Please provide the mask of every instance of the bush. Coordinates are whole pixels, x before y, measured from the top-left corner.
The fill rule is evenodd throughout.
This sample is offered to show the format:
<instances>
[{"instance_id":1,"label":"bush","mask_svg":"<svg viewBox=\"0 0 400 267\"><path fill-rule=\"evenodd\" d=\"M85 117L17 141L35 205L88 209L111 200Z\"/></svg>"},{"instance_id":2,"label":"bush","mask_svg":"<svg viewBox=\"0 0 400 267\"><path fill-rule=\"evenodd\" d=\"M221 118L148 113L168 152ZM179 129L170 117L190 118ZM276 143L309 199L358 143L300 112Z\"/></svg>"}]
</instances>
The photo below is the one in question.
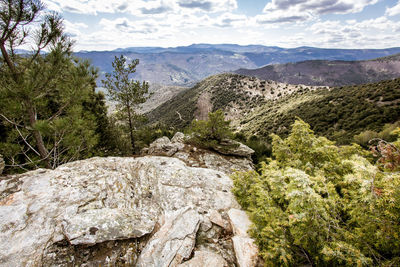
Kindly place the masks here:
<instances>
[{"instance_id":1,"label":"bush","mask_svg":"<svg viewBox=\"0 0 400 267\"><path fill-rule=\"evenodd\" d=\"M374 139L380 139L385 140L390 142L395 140L396 136L392 134L395 129L399 127L400 127L400 121L390 124L385 124L383 128L380 132L377 132L369 130L364 131L359 134L354 136L354 141L358 144L362 145L363 147L367 147L370 145L370 141Z\"/></svg>"},{"instance_id":2,"label":"bush","mask_svg":"<svg viewBox=\"0 0 400 267\"><path fill-rule=\"evenodd\" d=\"M400 172L382 172L365 158L369 153L357 145L339 147L324 137L316 137L308 125L299 119L293 125L291 132L285 140L273 134L272 148L275 159L270 159L262 165L261 175L255 172L237 173L233 175L234 185L233 191L242 207L247 210L254 224L250 233L254 237L267 266L296 266L304 264L315 266L359 266L382 265L393 266L399 263L400 247L399 235L400 229ZM400 145L400 142L391 145Z\"/></svg>"},{"instance_id":3,"label":"bush","mask_svg":"<svg viewBox=\"0 0 400 267\"><path fill-rule=\"evenodd\" d=\"M192 135L191 141L201 146L208 148L212 148L217 145L219 145L222 141L226 139L230 139L233 137L233 133L230 127L230 121L226 121L224 117L224 113L220 110L215 111L208 114L208 120L193 120L187 131L189 135Z\"/></svg>"}]
</instances>

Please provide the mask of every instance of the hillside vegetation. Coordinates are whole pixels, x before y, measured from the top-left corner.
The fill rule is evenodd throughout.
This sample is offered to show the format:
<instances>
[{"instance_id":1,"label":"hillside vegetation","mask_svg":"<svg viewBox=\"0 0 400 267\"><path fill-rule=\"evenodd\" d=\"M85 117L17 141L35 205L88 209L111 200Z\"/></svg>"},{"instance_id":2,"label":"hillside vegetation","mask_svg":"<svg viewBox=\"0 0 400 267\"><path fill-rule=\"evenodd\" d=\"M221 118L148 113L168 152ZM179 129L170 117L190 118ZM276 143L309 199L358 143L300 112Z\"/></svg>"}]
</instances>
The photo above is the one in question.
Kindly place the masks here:
<instances>
[{"instance_id":1,"label":"hillside vegetation","mask_svg":"<svg viewBox=\"0 0 400 267\"><path fill-rule=\"evenodd\" d=\"M283 64L270 65L256 69L238 69L236 73L249 76L253 76L258 78L293 84L319 85L330 86L338 86L353 85L376 82L400 77L400 54L379 58L373 60L357 61L342 61L314 60Z\"/></svg>"},{"instance_id":2,"label":"hillside vegetation","mask_svg":"<svg viewBox=\"0 0 400 267\"><path fill-rule=\"evenodd\" d=\"M341 143L348 143L353 140L353 136L365 130L380 130L387 123L393 123L400 119L400 79L396 79L377 83L355 86L340 87L329 90L319 90L311 92L302 92L285 97L275 101L270 101L260 106L249 116L239 122L240 128L246 135L256 135L268 137L270 133L276 133L283 136L287 134L289 127L298 116L311 125L312 129L317 133L328 137Z\"/></svg>"},{"instance_id":3,"label":"hillside vegetation","mask_svg":"<svg viewBox=\"0 0 400 267\"><path fill-rule=\"evenodd\" d=\"M208 113L220 109L224 111L226 118L232 120L232 126L248 137L255 135L268 138L271 133L275 133L285 136L288 132L289 127L298 116L308 123L316 133L326 136L341 143L348 143L352 141L354 136L365 130L372 130L379 131L387 123L393 123L400 119L400 79L384 81L377 83L333 88L296 85L291 85L233 74L223 74L210 77L193 87L181 93L149 113L150 123L161 122L176 128L186 127L194 118L203 120Z\"/></svg>"},{"instance_id":4,"label":"hillside vegetation","mask_svg":"<svg viewBox=\"0 0 400 267\"><path fill-rule=\"evenodd\" d=\"M188 126L193 119L203 119L207 118L208 113L219 109L224 110L226 118L236 122L252 113L258 107L270 100L274 101L297 92L302 92L319 89L323 90L327 88L291 85L269 81L264 81L256 78L233 74L221 74L212 76L200 82L193 87L181 92L173 98L158 107L147 114L150 123L160 122L176 128L182 128Z\"/></svg>"}]
</instances>

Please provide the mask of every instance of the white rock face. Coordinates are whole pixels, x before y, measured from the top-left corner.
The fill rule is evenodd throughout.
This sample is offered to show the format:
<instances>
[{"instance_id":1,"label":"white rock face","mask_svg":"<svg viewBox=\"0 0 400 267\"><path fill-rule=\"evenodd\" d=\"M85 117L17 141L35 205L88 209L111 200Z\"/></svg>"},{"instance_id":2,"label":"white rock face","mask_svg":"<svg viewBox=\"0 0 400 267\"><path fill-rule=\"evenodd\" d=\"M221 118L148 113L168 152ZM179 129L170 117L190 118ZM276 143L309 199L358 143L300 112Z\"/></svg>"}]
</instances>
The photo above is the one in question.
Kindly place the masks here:
<instances>
[{"instance_id":1,"label":"white rock face","mask_svg":"<svg viewBox=\"0 0 400 267\"><path fill-rule=\"evenodd\" d=\"M163 225L157 233L153 236L140 255L138 265L136 266L141 267L175 266L182 262L182 260L189 258L190 255L194 247L195 243L196 234L199 227L201 218L198 213L198 212L190 208L185 208L164 216L168 218L166 219Z\"/></svg>"},{"instance_id":2,"label":"white rock face","mask_svg":"<svg viewBox=\"0 0 400 267\"><path fill-rule=\"evenodd\" d=\"M246 214L243 210L236 209L232 209L228 211L229 220L231 224L234 235L232 238L234 248L237 261L239 267L251 267L257 265L258 257L258 247L254 244L254 240L249 237L248 233L247 233L251 225L251 223Z\"/></svg>"},{"instance_id":3,"label":"white rock face","mask_svg":"<svg viewBox=\"0 0 400 267\"><path fill-rule=\"evenodd\" d=\"M179 267L228 267L228 263L225 261L223 257L215 253L207 251L196 251L194 257L190 260L179 265Z\"/></svg>"},{"instance_id":4,"label":"white rock face","mask_svg":"<svg viewBox=\"0 0 400 267\"><path fill-rule=\"evenodd\" d=\"M147 156L139 158L95 158L66 164L54 170L38 170L0 180L0 266L96 266L117 263L142 266L176 266L189 259L193 251L197 251L196 237L201 231L206 238L203 245L213 249L225 258L230 267L237 263L229 257L233 252L223 250L233 242L232 233L223 228L229 209L240 209L231 191L233 183L224 172L210 169L190 167L178 159L169 157ZM213 210L212 222L208 218Z\"/></svg>"},{"instance_id":5,"label":"white rock face","mask_svg":"<svg viewBox=\"0 0 400 267\"><path fill-rule=\"evenodd\" d=\"M254 243L253 239L252 239L248 237L238 236L233 236L232 239L234 247L236 257L237 261L239 267L250 267L257 266L258 258L258 249L256 245Z\"/></svg>"},{"instance_id":6,"label":"white rock face","mask_svg":"<svg viewBox=\"0 0 400 267\"><path fill-rule=\"evenodd\" d=\"M251 225L251 222L247 216L247 214L242 210L236 209L232 209L228 211L228 214L229 218L233 231L234 234L240 236L248 236L248 234L247 233Z\"/></svg>"}]
</instances>

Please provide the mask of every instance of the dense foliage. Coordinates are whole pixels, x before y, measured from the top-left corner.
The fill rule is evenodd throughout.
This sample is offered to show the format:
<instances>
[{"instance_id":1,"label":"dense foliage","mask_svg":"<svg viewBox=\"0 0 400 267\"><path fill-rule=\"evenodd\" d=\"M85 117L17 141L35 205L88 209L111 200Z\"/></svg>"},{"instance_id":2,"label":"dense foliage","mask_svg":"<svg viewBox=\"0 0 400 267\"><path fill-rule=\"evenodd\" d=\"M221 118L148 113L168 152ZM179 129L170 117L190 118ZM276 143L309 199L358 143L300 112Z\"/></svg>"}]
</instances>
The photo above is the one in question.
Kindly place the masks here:
<instances>
[{"instance_id":1,"label":"dense foliage","mask_svg":"<svg viewBox=\"0 0 400 267\"><path fill-rule=\"evenodd\" d=\"M294 121L296 117L300 117L309 124L316 133L327 137L336 141L340 144L350 144L353 140L353 136L367 130L380 131L385 124L397 122L400 118L400 79L395 79L372 84L335 88L331 90L324 89L308 92L300 92L291 96L283 98L277 101L270 102L256 109L254 113L241 121L241 125L244 132L248 135L254 134L268 138L271 133L276 133L280 135L287 135L291 125Z\"/></svg>"},{"instance_id":2,"label":"dense foliage","mask_svg":"<svg viewBox=\"0 0 400 267\"><path fill-rule=\"evenodd\" d=\"M366 159L368 153L356 145L339 147L324 137L317 137L305 122L297 120L294 124L286 140L272 134L272 142L274 158L263 164L260 174L255 172L234 174L234 193L242 207L247 210L254 225L250 233L256 240L267 266L296 266L304 264L315 266L368 266L372 265L397 266L400 262L400 244L399 240L400 226L400 174L396 168L400 139L393 144L383 143L375 150L382 164L375 166Z\"/></svg>"}]
</instances>

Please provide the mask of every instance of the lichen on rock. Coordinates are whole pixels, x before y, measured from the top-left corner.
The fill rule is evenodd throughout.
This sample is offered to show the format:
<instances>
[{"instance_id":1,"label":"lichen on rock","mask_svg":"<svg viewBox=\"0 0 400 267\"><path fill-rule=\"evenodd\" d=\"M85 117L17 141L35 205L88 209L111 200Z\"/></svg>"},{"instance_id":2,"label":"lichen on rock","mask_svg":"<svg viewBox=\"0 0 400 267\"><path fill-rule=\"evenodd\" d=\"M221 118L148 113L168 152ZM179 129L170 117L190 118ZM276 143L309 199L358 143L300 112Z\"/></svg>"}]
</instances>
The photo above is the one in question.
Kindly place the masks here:
<instances>
[{"instance_id":1,"label":"lichen on rock","mask_svg":"<svg viewBox=\"0 0 400 267\"><path fill-rule=\"evenodd\" d=\"M229 219L229 210L240 208L231 191L233 183L227 174L231 172L230 165L240 166L240 158L230 158L210 152L195 149L181 143L183 136L157 143L169 146L171 142L179 151L174 153L184 159L161 156L146 156L135 158L99 157L69 163L52 170L41 169L0 179L0 266L112 266L116 265L139 266L200 266L190 264L207 264L208 255L218 259L222 266L237 266L240 259L235 253L234 241L235 237ZM203 165L195 167L187 162L194 160L192 153L197 154L197 163ZM251 165L243 164L243 168L251 168Z\"/></svg>"}]
</instances>

